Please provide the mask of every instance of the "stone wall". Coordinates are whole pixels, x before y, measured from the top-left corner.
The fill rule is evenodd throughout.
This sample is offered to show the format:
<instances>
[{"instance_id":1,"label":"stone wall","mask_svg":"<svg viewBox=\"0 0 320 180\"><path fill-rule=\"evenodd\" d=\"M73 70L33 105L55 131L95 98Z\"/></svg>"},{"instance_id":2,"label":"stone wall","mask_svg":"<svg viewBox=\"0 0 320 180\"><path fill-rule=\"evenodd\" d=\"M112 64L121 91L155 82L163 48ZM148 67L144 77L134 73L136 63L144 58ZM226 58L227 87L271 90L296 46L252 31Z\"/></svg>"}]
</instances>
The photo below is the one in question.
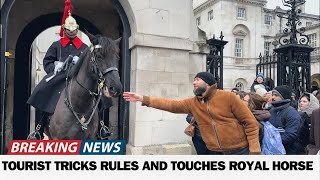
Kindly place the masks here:
<instances>
[{"instance_id":1,"label":"stone wall","mask_svg":"<svg viewBox=\"0 0 320 180\"><path fill-rule=\"evenodd\" d=\"M192 10L192 1L179 0L173 1L169 0L159 1L154 0L148 1L143 1L129 1L132 9L136 27L135 31L130 38L131 58L131 91L148 96L154 96L180 100L192 96L192 82L196 73L205 70L205 55L193 50L198 31L196 29L195 23ZM195 152L190 144L191 139L184 134L183 131L187 125L186 119L186 114L175 114L142 106L141 103L130 103L129 141L127 145L127 154L190 154Z\"/></svg>"}]
</instances>

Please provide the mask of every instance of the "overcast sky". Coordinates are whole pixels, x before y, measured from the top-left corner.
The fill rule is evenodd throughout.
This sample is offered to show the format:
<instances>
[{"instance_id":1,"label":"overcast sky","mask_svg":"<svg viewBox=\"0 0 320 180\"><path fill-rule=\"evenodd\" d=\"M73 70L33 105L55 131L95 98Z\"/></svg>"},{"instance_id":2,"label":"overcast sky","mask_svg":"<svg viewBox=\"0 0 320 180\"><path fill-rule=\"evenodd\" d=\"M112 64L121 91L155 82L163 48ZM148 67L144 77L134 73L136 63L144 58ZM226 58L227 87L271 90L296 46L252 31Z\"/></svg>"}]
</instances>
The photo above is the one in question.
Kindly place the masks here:
<instances>
[{"instance_id":1,"label":"overcast sky","mask_svg":"<svg viewBox=\"0 0 320 180\"><path fill-rule=\"evenodd\" d=\"M306 0L305 7L305 12L309 14L311 14L320 15L320 5L319 0ZM287 9L286 8L282 3L282 0L266 0L268 1L266 7L272 9L273 9L277 6L279 6L283 9ZM194 7L208 0L193 0L194 4Z\"/></svg>"},{"instance_id":2,"label":"overcast sky","mask_svg":"<svg viewBox=\"0 0 320 180\"><path fill-rule=\"evenodd\" d=\"M320 15L320 7L319 0L306 0L305 7L305 12L309 14L313 14ZM287 8L282 5L282 0L267 0L268 2L266 6L267 8L271 8L272 9L276 7L277 6L279 6L284 9Z\"/></svg>"}]
</instances>

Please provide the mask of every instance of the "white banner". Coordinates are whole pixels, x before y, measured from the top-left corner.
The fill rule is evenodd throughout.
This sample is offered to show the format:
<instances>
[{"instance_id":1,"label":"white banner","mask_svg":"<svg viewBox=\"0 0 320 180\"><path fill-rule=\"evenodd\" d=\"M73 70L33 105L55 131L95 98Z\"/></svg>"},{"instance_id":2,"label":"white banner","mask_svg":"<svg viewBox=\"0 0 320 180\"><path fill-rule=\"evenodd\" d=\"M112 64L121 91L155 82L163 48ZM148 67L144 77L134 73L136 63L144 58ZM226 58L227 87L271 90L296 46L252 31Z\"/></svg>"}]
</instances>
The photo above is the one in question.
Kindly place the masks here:
<instances>
[{"instance_id":1,"label":"white banner","mask_svg":"<svg viewBox=\"0 0 320 180\"><path fill-rule=\"evenodd\" d=\"M1 162L0 167L0 179L31 179L33 180L42 178L55 180L60 179L68 179L87 180L111 178L121 179L140 180L148 178L152 178L152 180L166 178L176 180L181 179L185 180L189 179L196 180L202 178L208 178L216 180L228 179L233 180L258 180L276 180L280 179L301 180L320 180L320 156L290 156L286 155L282 156L259 156L255 155L245 156L205 156L183 155L117 155L70 155L66 156L56 155L52 156L48 155L4 155L0 157Z\"/></svg>"}]
</instances>

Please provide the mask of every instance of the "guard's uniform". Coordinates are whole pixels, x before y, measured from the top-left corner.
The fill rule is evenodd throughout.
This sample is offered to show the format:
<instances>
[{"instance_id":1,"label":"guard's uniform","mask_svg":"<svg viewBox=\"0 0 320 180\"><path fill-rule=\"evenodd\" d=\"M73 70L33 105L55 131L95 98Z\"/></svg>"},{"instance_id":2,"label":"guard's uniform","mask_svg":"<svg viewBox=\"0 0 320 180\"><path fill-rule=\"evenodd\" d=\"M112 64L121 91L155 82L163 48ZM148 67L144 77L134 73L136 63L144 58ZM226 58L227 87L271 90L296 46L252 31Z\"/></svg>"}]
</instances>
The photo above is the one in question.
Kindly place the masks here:
<instances>
[{"instance_id":1,"label":"guard's uniform","mask_svg":"<svg viewBox=\"0 0 320 180\"><path fill-rule=\"evenodd\" d=\"M85 44L77 37L71 41L67 37L63 37L58 41L54 42L49 48L44 58L43 63L44 69L47 74L39 83L35 88L32 93L27 102L29 104L33 106L37 109L51 114L54 112L55 108L60 96L60 93L64 88L66 84L67 71L62 71L57 74L54 78L47 82L46 83L46 78L53 76L55 66L53 62L58 61L64 62L67 59L69 55L75 56L79 56L88 46Z\"/></svg>"}]
</instances>

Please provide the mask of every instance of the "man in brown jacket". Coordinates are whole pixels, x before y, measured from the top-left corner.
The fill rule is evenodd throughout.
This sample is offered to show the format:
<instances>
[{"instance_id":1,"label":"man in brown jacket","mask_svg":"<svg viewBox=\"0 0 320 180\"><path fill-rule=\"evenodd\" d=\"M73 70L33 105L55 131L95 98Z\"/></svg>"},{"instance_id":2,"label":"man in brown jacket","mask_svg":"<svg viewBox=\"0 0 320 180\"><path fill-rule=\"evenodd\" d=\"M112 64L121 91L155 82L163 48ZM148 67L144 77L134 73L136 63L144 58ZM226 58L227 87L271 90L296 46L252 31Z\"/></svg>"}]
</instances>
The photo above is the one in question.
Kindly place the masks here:
<instances>
[{"instance_id":1,"label":"man in brown jacket","mask_svg":"<svg viewBox=\"0 0 320 180\"><path fill-rule=\"evenodd\" d=\"M206 146L212 153L221 155L226 154L260 154L261 152L258 135L259 128L254 116L239 98L233 93L217 89L216 81L211 73L207 72L200 72L195 77L193 83L195 97L185 99L180 101L161 98L143 96L133 92L124 92L123 95L125 100L135 102L140 101L143 105L175 113L192 113L195 118Z\"/></svg>"}]
</instances>

